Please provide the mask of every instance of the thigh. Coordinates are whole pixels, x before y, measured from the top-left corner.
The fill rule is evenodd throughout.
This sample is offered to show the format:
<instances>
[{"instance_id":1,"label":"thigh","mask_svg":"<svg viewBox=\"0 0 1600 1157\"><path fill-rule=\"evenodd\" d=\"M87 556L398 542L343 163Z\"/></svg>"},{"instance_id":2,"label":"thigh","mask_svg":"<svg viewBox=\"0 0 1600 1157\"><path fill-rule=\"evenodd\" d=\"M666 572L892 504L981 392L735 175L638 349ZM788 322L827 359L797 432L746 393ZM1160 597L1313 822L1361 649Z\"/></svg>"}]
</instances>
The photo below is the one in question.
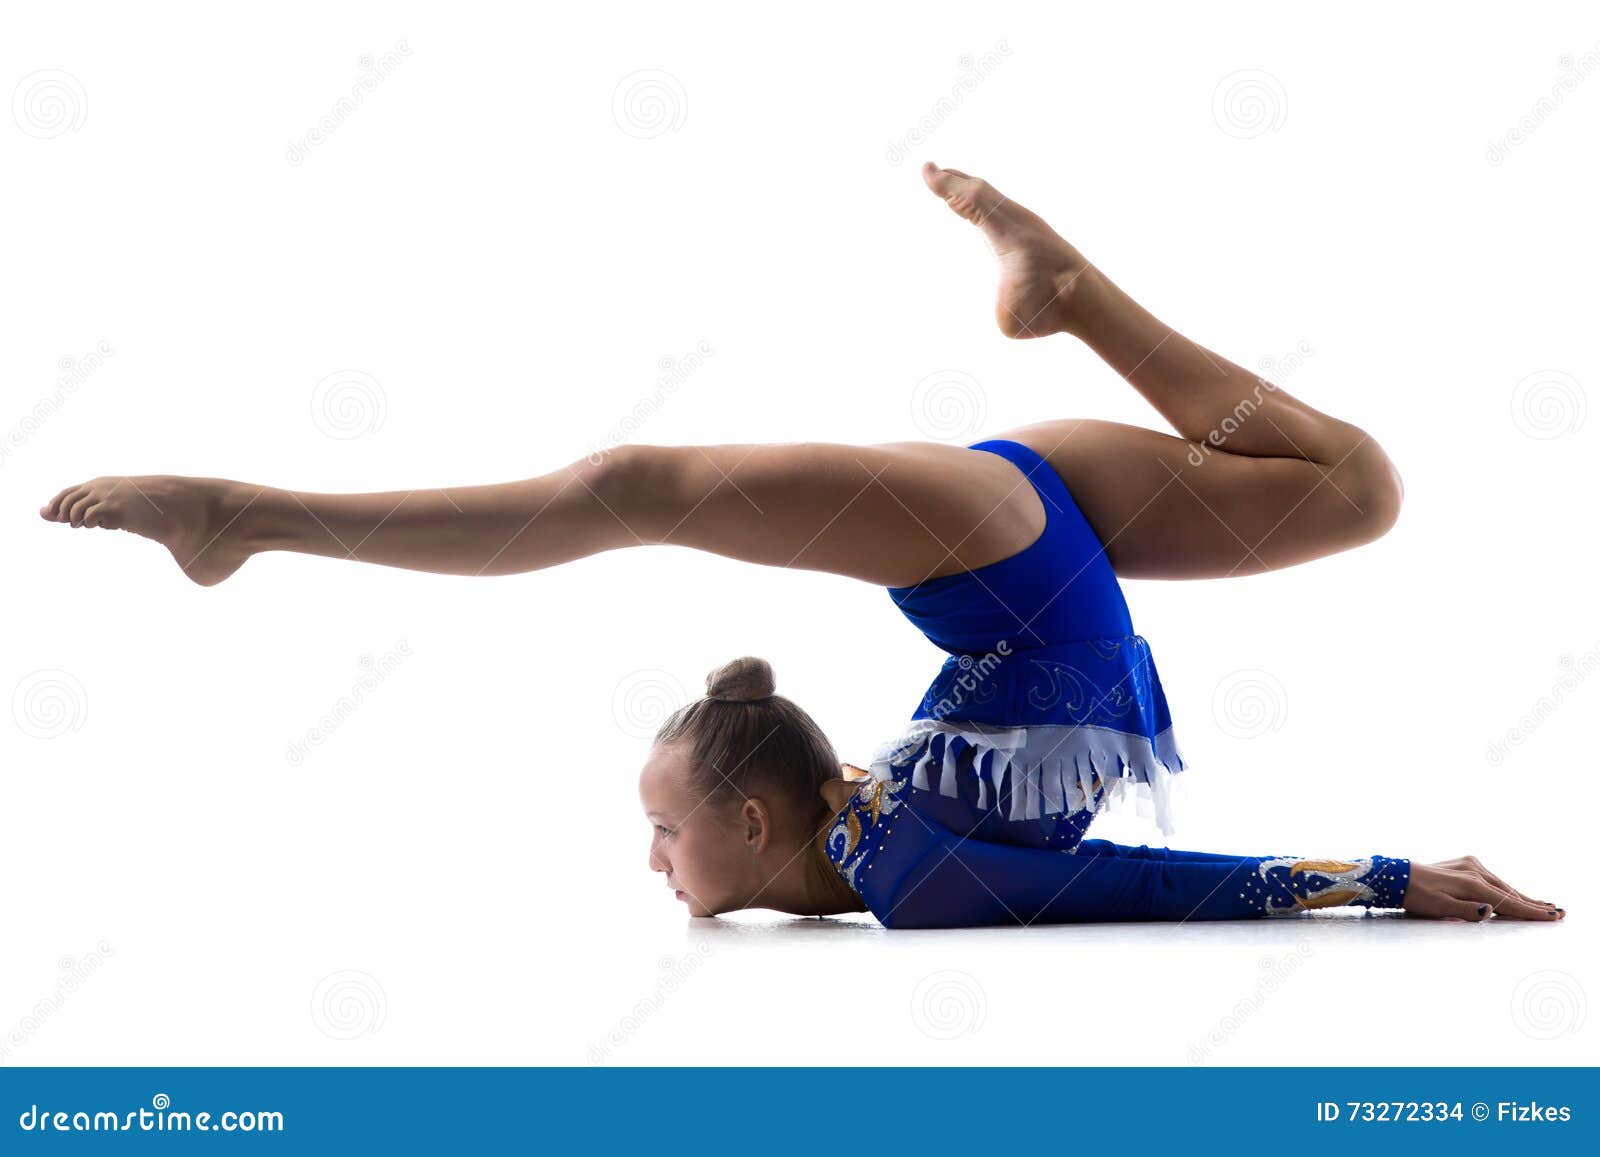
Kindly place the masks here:
<instances>
[{"instance_id":1,"label":"thigh","mask_svg":"<svg viewBox=\"0 0 1600 1157\"><path fill-rule=\"evenodd\" d=\"M637 468L627 470L626 509L617 514L644 542L689 547L763 565L826 571L884 586L902 586L987 565L1022 551L1043 533L1046 515L1042 501L1019 469L996 455L938 443L903 442L868 445L800 441L796 443L634 447Z\"/></svg>"},{"instance_id":2,"label":"thigh","mask_svg":"<svg viewBox=\"0 0 1600 1157\"><path fill-rule=\"evenodd\" d=\"M1238 455L1147 428L1095 419L1063 419L1026 425L995 436L1020 442L1044 457L1061 477L1100 540L1119 578L1213 578L1256 573L1301 563L1371 541L1386 530L1382 492L1373 486L1370 454L1356 453L1344 462L1325 465L1299 458L1260 458Z\"/></svg>"}]
</instances>

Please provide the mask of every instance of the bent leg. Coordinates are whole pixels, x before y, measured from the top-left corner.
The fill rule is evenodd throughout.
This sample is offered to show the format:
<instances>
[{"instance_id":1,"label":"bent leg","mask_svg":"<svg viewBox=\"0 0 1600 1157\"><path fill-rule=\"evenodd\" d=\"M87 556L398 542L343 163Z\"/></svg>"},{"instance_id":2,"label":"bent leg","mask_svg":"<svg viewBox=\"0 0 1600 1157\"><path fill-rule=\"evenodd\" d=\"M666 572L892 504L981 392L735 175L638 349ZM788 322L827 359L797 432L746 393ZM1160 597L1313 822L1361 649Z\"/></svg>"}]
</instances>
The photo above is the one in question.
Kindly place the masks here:
<instances>
[{"instance_id":1,"label":"bent leg","mask_svg":"<svg viewBox=\"0 0 1600 1157\"><path fill-rule=\"evenodd\" d=\"M1383 536L1397 519L1402 494L1393 476L1362 449L1328 463L1288 457L1253 457L1206 449L1200 443L1132 425L1092 419L1067 419L1031 424L1000 435L1030 446L1055 468L1104 546L1118 577L1168 579L1222 578L1285 568L1353 548Z\"/></svg>"},{"instance_id":2,"label":"bent leg","mask_svg":"<svg viewBox=\"0 0 1600 1157\"><path fill-rule=\"evenodd\" d=\"M1033 338L1064 332L1078 336L1170 422L1180 437L1113 422L1050 420L1002 433L1045 457L1066 482L1120 577L1210 578L1282 568L1357 546L1383 535L1396 519L1404 491L1392 461L1363 429L1310 407L1272 383L1198 344L1152 315L1039 217L976 177L928 166L923 177L957 214L979 226L995 252L1001 272L997 319L1007 336Z\"/></svg>"}]
</instances>

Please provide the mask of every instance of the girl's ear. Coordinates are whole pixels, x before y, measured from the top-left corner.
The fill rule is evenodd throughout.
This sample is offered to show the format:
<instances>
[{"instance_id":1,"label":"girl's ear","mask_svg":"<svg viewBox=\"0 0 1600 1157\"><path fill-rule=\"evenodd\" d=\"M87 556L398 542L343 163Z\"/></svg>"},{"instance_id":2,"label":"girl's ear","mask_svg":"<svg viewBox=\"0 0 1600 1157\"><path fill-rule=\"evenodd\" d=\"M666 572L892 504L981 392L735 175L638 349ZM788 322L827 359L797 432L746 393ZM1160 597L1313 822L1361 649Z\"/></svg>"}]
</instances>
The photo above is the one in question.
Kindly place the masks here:
<instances>
[{"instance_id":1,"label":"girl's ear","mask_svg":"<svg viewBox=\"0 0 1600 1157\"><path fill-rule=\"evenodd\" d=\"M841 762L841 768L846 780L867 778L870 774L865 770L845 762Z\"/></svg>"},{"instance_id":2,"label":"girl's ear","mask_svg":"<svg viewBox=\"0 0 1600 1157\"><path fill-rule=\"evenodd\" d=\"M741 818L745 824L747 845L752 853L760 852L765 846L771 834L771 818L763 801L757 798L747 798L741 806Z\"/></svg>"}]
</instances>

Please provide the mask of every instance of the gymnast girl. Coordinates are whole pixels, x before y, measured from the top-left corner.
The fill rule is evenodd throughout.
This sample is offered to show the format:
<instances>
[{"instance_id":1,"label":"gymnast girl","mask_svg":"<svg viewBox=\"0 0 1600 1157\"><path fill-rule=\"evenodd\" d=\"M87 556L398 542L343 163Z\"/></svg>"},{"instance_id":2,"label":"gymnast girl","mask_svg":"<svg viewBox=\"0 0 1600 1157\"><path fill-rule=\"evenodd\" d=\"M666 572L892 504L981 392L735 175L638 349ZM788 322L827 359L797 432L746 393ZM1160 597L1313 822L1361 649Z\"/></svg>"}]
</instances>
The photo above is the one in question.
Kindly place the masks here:
<instances>
[{"instance_id":1,"label":"gymnast girl","mask_svg":"<svg viewBox=\"0 0 1600 1157\"><path fill-rule=\"evenodd\" d=\"M1185 768L1148 643L1134 631L1119 578L1219 578L1289 567L1375 540L1397 521L1404 489L1393 463L1362 428L1322 413L1160 322L1040 218L980 179L928 163L921 172L929 189L984 234L999 261L998 328L1011 339L1069 334L1086 343L1170 422L1178 436L1092 418L1039 421L975 443L625 445L531 479L473 487L341 495L290 491L223 479L170 476L102 477L60 491L39 513L50 521L128 531L161 542L195 583L215 585L259 551L285 550L446 574L499 575L538 570L617 548L677 544L759 564L826 571L886 587L894 604L949 656L904 727L861 768L842 763L811 717L776 690L765 661L741 658L709 676L707 695L675 711L656 736L639 781L652 835L648 861L695 917L755 907L808 916L867 911L888 928L1265 917L1349 904L1427 918L1561 920L1563 908L1522 894L1471 856L1428 865L1376 854L1340 859L1219 855L1085 839L1092 817L1131 786L1170 835L1170 778Z\"/></svg>"}]
</instances>

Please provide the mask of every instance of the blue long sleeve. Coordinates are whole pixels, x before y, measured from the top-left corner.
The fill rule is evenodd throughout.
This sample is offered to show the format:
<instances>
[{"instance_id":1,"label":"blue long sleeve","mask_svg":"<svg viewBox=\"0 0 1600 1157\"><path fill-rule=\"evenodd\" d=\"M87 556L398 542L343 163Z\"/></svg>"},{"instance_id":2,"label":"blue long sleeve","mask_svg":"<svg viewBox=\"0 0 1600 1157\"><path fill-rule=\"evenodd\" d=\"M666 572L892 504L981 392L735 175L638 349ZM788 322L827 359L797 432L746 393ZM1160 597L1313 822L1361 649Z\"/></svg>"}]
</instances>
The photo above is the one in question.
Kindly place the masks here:
<instances>
[{"instance_id":1,"label":"blue long sleeve","mask_svg":"<svg viewBox=\"0 0 1600 1157\"><path fill-rule=\"evenodd\" d=\"M891 777L864 780L827 834L825 856L881 923L895 929L1080 922L1221 920L1290 914L1337 905L1401 909L1410 883L1410 860L1373 854L1355 859L1313 859L1292 855L1243 856L1148 846L1127 846L1081 836L1095 814L1091 810L1012 820L1003 795L987 808L964 797L915 787L909 765L900 765Z\"/></svg>"},{"instance_id":2,"label":"blue long sleeve","mask_svg":"<svg viewBox=\"0 0 1600 1157\"><path fill-rule=\"evenodd\" d=\"M1237 856L1162 848L1120 846L1103 840L1083 840L1073 852L1021 847L968 839L917 819L884 845L885 855L899 841L899 871L894 864L863 893L876 917L888 928L920 928L1075 922L1220 920L1286 914L1328 906L1400 907L1409 881L1409 860L1376 855L1352 860L1313 860L1290 856Z\"/></svg>"}]
</instances>

